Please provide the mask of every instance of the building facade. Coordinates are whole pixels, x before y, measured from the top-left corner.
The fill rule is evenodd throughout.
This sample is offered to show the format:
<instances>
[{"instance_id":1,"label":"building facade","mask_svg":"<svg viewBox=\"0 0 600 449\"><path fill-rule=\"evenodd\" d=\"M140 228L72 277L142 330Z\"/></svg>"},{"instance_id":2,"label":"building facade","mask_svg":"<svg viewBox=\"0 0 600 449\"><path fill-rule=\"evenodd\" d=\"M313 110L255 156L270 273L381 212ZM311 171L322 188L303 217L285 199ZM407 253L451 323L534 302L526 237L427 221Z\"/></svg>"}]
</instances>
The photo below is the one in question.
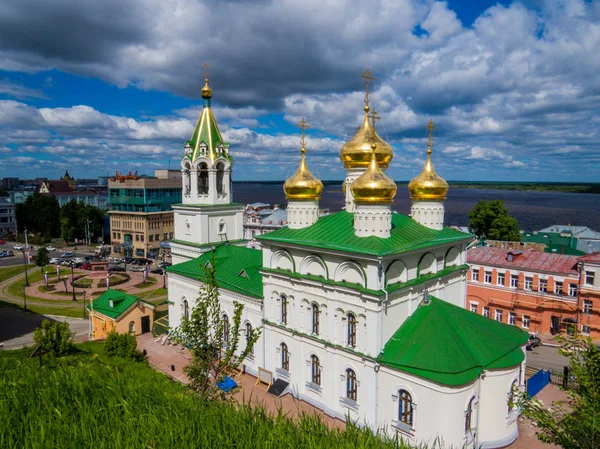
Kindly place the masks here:
<instances>
[{"instance_id":1,"label":"building facade","mask_svg":"<svg viewBox=\"0 0 600 449\"><path fill-rule=\"evenodd\" d=\"M11 203L7 198L0 198L0 236L4 236L10 233L16 233L15 204Z\"/></svg>"},{"instance_id":2,"label":"building facade","mask_svg":"<svg viewBox=\"0 0 600 449\"><path fill-rule=\"evenodd\" d=\"M408 185L413 207L411 217L395 213L390 208L398 187L384 172L393 156L392 147L380 138L369 118L368 94L363 125L340 152L347 174L345 183L345 210L319 217L319 201L324 186L307 168L304 134L301 141L301 161L297 172L283 184L287 200L288 226L257 237L263 250L252 249L242 238L242 208L233 203L228 182L234 159L222 142L210 108L211 91L207 81L203 89L204 107L191 142L186 143L182 166L185 204L175 206L174 266L169 267L169 325L174 328L189 317L203 286L204 268L213 263L225 331L221 338L228 342L235 301L243 304L242 331L246 336L260 326L263 332L246 359L241 362L246 372L256 376L260 368L287 385L286 392L314 405L331 416L387 432L413 443L433 444L438 439L449 447L482 448L504 447L518 438L517 410L512 407L511 394L524 385L526 332L466 311L466 247L473 236L444 227L444 202L449 185L433 171L429 134L427 162L423 172Z\"/></svg>"},{"instance_id":3,"label":"building facade","mask_svg":"<svg viewBox=\"0 0 600 449\"><path fill-rule=\"evenodd\" d=\"M600 340L599 316L600 308L598 275L595 273L598 269L597 255L575 256L539 252L532 250L518 250L490 247L479 247L468 250L467 259L470 268L467 285L467 300L466 307L473 312L488 318L521 328L531 333L553 335L567 332L571 334L577 333Z\"/></svg>"},{"instance_id":4,"label":"building facade","mask_svg":"<svg viewBox=\"0 0 600 449\"><path fill-rule=\"evenodd\" d=\"M143 178L135 174L117 175L109 180L110 218L110 234L113 253L129 257L155 257L159 254L162 241L164 247L166 242L174 237L174 217L171 208L172 204L181 202L181 185L180 172L176 171L179 176L175 179L171 170L156 170L156 178Z\"/></svg>"}]
</instances>

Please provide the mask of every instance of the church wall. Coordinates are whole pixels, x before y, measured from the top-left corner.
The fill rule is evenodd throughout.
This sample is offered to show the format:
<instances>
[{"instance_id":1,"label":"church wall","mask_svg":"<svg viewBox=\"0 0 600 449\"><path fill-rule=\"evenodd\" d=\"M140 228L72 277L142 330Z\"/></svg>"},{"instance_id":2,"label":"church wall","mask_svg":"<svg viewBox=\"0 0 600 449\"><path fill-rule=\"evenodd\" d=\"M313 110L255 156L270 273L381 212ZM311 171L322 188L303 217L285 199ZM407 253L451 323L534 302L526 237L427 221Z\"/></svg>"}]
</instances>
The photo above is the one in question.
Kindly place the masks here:
<instances>
[{"instance_id":1,"label":"church wall","mask_svg":"<svg viewBox=\"0 0 600 449\"><path fill-rule=\"evenodd\" d=\"M189 209L183 209L175 207L175 235L176 239L198 244L204 244L229 240L237 240L243 238L243 218L242 209L238 206L232 206L232 208L220 208L215 210ZM224 233L219 234L219 226L221 222L224 226Z\"/></svg>"}]
</instances>

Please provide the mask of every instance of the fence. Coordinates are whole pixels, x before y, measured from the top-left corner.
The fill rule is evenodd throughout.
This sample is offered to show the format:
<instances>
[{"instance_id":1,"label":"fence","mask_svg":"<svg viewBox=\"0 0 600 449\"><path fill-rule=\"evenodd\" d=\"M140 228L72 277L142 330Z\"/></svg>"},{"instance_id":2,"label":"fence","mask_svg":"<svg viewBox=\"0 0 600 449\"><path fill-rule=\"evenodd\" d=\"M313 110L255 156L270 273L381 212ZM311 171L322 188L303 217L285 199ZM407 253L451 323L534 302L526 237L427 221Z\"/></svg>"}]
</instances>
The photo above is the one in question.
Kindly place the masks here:
<instances>
[{"instance_id":1,"label":"fence","mask_svg":"<svg viewBox=\"0 0 600 449\"><path fill-rule=\"evenodd\" d=\"M544 370L542 369L528 379L526 383L527 396L532 397L536 395L550 382L551 376L551 372L548 370Z\"/></svg>"},{"instance_id":2,"label":"fence","mask_svg":"<svg viewBox=\"0 0 600 449\"><path fill-rule=\"evenodd\" d=\"M569 367L565 366L563 372L556 371L552 371L550 375L550 382L557 385L561 386L564 390L572 389L577 387L577 381L574 376L569 374Z\"/></svg>"}]
</instances>

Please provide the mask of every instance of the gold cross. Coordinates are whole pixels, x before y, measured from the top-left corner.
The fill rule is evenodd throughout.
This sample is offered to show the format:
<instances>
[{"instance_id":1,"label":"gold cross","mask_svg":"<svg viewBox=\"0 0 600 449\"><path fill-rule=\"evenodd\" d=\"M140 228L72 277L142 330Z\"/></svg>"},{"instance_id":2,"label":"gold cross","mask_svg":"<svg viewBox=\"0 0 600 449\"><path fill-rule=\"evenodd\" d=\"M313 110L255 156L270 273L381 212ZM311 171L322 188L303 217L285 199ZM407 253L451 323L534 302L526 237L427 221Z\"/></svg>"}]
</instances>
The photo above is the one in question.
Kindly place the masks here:
<instances>
[{"instance_id":1,"label":"gold cross","mask_svg":"<svg viewBox=\"0 0 600 449\"><path fill-rule=\"evenodd\" d=\"M369 89L369 85L370 81L375 80L376 78L372 76L372 72L367 68L364 73L360 73L360 77L365 79L366 89L366 93L364 101L365 101L366 106L369 106L369 93L370 93Z\"/></svg>"},{"instance_id":2,"label":"gold cross","mask_svg":"<svg viewBox=\"0 0 600 449\"><path fill-rule=\"evenodd\" d=\"M205 74L205 79L208 80L209 76L209 72L210 66L207 61L202 66L206 69Z\"/></svg>"},{"instance_id":3,"label":"gold cross","mask_svg":"<svg viewBox=\"0 0 600 449\"><path fill-rule=\"evenodd\" d=\"M301 143L302 151L304 154L305 148L305 130L311 128L311 127L307 122L303 116L301 120L298 124L294 126L301 128L302 132Z\"/></svg>"},{"instance_id":4,"label":"gold cross","mask_svg":"<svg viewBox=\"0 0 600 449\"><path fill-rule=\"evenodd\" d=\"M377 113L375 109L373 109L371 113L372 128L371 137L373 143L375 139L376 127L376 121L380 120L382 118L379 116L377 116Z\"/></svg>"},{"instance_id":5,"label":"gold cross","mask_svg":"<svg viewBox=\"0 0 600 449\"><path fill-rule=\"evenodd\" d=\"M432 150L431 151L432 142L433 132L436 127L435 127L433 122L431 118L430 120L426 126L429 132L428 141L428 148L427 153L430 154L431 154Z\"/></svg>"}]
</instances>

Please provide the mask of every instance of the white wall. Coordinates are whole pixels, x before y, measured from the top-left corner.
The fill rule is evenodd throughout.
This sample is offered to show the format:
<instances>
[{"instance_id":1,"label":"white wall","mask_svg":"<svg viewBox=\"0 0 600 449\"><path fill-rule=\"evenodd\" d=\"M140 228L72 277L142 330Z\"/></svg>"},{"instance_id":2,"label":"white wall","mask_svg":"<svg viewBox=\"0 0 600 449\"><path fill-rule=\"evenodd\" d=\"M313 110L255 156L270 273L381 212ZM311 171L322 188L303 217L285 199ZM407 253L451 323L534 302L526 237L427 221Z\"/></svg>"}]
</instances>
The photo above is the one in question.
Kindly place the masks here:
<instances>
[{"instance_id":1,"label":"white wall","mask_svg":"<svg viewBox=\"0 0 600 449\"><path fill-rule=\"evenodd\" d=\"M228 207L223 206L216 208L208 207L174 206L174 217L175 239L189 242L197 244L204 244L227 241L238 240L243 238L243 206L233 205ZM225 234L219 234L219 223L223 222L225 226Z\"/></svg>"}]
</instances>

